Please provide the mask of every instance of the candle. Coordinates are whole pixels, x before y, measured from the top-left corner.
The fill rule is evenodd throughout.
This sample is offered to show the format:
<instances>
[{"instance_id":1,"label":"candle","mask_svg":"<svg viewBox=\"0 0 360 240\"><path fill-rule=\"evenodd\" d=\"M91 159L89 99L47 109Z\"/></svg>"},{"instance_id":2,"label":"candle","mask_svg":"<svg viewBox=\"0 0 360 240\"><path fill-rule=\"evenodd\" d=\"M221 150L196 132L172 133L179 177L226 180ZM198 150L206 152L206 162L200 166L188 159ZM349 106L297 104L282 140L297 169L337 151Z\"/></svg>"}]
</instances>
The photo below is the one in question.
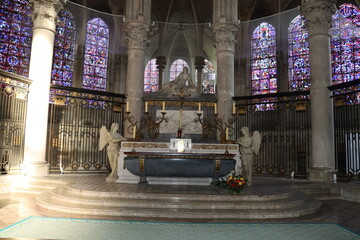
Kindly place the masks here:
<instances>
[{"instance_id":1,"label":"candle","mask_svg":"<svg viewBox=\"0 0 360 240\"><path fill-rule=\"evenodd\" d=\"M129 112L129 102L126 102L126 112Z\"/></svg>"},{"instance_id":2,"label":"candle","mask_svg":"<svg viewBox=\"0 0 360 240\"><path fill-rule=\"evenodd\" d=\"M198 112L202 111L201 110L201 102L199 102L198 107Z\"/></svg>"},{"instance_id":3,"label":"candle","mask_svg":"<svg viewBox=\"0 0 360 240\"><path fill-rule=\"evenodd\" d=\"M226 140L228 140L229 136L229 130L227 126L226 128Z\"/></svg>"},{"instance_id":4,"label":"candle","mask_svg":"<svg viewBox=\"0 0 360 240\"><path fill-rule=\"evenodd\" d=\"M147 114L148 110L148 102L145 102L145 111Z\"/></svg>"},{"instance_id":5,"label":"candle","mask_svg":"<svg viewBox=\"0 0 360 240\"><path fill-rule=\"evenodd\" d=\"M180 110L179 123L179 127L181 130L182 126L182 110Z\"/></svg>"},{"instance_id":6,"label":"candle","mask_svg":"<svg viewBox=\"0 0 360 240\"><path fill-rule=\"evenodd\" d=\"M162 104L162 111L165 112L165 101L163 101Z\"/></svg>"},{"instance_id":7,"label":"candle","mask_svg":"<svg viewBox=\"0 0 360 240\"><path fill-rule=\"evenodd\" d=\"M214 103L214 113L217 114L217 103Z\"/></svg>"},{"instance_id":8,"label":"candle","mask_svg":"<svg viewBox=\"0 0 360 240\"><path fill-rule=\"evenodd\" d=\"M232 113L235 114L236 112L236 107L234 102L233 104Z\"/></svg>"},{"instance_id":9,"label":"candle","mask_svg":"<svg viewBox=\"0 0 360 240\"><path fill-rule=\"evenodd\" d=\"M136 137L136 129L137 129L135 124L133 131L133 139L137 138Z\"/></svg>"}]
</instances>

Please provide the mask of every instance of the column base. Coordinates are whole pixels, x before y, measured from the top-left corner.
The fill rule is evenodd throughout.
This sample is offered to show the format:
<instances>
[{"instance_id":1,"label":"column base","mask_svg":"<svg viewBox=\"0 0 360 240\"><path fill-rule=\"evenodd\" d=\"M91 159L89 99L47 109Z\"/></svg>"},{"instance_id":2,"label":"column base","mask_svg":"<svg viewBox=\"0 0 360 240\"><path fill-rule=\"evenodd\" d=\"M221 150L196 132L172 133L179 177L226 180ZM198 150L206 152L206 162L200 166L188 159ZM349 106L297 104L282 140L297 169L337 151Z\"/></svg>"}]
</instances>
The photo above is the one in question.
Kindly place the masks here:
<instances>
[{"instance_id":1,"label":"column base","mask_svg":"<svg viewBox=\"0 0 360 240\"><path fill-rule=\"evenodd\" d=\"M24 163L20 165L21 171L21 173L26 176L29 176L40 177L49 175L50 169L50 164L48 163Z\"/></svg>"},{"instance_id":2,"label":"column base","mask_svg":"<svg viewBox=\"0 0 360 240\"><path fill-rule=\"evenodd\" d=\"M330 182L333 182L334 180L334 176L333 176L335 172L333 169L325 168L311 168L309 171L308 175L308 179L312 181Z\"/></svg>"}]
</instances>

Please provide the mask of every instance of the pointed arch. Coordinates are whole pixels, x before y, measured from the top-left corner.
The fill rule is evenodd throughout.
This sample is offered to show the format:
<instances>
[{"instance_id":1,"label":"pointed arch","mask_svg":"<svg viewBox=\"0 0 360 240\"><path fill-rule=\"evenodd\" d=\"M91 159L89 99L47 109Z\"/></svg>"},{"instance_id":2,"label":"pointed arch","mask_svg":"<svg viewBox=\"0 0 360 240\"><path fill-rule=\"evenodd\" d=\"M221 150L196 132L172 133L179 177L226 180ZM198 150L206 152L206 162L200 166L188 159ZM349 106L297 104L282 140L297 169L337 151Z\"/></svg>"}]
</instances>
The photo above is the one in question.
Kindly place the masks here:
<instances>
[{"instance_id":1,"label":"pointed arch","mask_svg":"<svg viewBox=\"0 0 360 240\"><path fill-rule=\"evenodd\" d=\"M299 15L293 19L290 24L288 30L288 66L289 86L289 90L291 91L310 90L310 72L309 53L308 32L304 26L304 19Z\"/></svg>"},{"instance_id":2,"label":"pointed arch","mask_svg":"<svg viewBox=\"0 0 360 240\"><path fill-rule=\"evenodd\" d=\"M86 39L84 62L83 80L82 84L83 88L95 90L105 91L106 87L108 58L109 40L109 29L106 23L102 19L98 18L93 18L87 22Z\"/></svg>"}]
</instances>

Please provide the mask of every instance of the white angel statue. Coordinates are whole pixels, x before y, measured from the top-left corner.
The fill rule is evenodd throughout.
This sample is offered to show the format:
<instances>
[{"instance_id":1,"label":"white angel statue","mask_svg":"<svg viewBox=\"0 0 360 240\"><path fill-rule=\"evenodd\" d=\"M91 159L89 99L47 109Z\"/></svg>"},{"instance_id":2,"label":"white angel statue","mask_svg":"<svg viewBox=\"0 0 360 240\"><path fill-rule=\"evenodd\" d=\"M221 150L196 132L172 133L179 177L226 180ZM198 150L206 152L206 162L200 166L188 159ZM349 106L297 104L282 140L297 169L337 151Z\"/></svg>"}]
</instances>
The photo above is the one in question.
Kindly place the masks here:
<instances>
[{"instance_id":1,"label":"white angel statue","mask_svg":"<svg viewBox=\"0 0 360 240\"><path fill-rule=\"evenodd\" d=\"M119 143L124 140L127 140L123 136L118 133L119 125L118 123L113 123L109 132L106 127L107 126L101 126L100 130L99 151L103 150L103 149L107 144L107 154L111 168L111 170L112 170L110 174L106 179L107 182L113 182L117 180L118 178L118 160L120 145Z\"/></svg>"},{"instance_id":2,"label":"white angel statue","mask_svg":"<svg viewBox=\"0 0 360 240\"><path fill-rule=\"evenodd\" d=\"M242 163L244 166L245 177L247 178L248 184L249 186L253 183L251 178L253 165L254 157L255 154L258 155L260 147L261 141L261 136L259 132L255 131L251 137L248 127L245 126L241 128L241 132L243 136L237 139L237 142L240 146L240 150Z\"/></svg>"}]
</instances>

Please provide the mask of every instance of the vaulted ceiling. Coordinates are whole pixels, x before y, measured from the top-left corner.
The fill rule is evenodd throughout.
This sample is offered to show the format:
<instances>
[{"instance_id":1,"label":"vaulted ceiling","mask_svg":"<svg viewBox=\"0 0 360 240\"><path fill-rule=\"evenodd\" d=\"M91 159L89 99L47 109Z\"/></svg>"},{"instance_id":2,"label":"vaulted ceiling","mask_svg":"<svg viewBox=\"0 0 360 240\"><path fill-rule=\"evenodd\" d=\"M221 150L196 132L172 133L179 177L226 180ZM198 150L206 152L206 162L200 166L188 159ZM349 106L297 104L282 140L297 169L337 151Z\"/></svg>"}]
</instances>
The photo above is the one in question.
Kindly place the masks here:
<instances>
[{"instance_id":1,"label":"vaulted ceiling","mask_svg":"<svg viewBox=\"0 0 360 240\"><path fill-rule=\"evenodd\" d=\"M179 11L184 11L192 15L195 22L199 23L210 22L212 14L212 0L152 0L152 20L167 22L171 15ZM296 7L301 4L301 0L239 0L239 19L242 21L263 17L278 13L282 11ZM70 0L73 2L104 12L115 14L124 14L126 0Z\"/></svg>"}]
</instances>

